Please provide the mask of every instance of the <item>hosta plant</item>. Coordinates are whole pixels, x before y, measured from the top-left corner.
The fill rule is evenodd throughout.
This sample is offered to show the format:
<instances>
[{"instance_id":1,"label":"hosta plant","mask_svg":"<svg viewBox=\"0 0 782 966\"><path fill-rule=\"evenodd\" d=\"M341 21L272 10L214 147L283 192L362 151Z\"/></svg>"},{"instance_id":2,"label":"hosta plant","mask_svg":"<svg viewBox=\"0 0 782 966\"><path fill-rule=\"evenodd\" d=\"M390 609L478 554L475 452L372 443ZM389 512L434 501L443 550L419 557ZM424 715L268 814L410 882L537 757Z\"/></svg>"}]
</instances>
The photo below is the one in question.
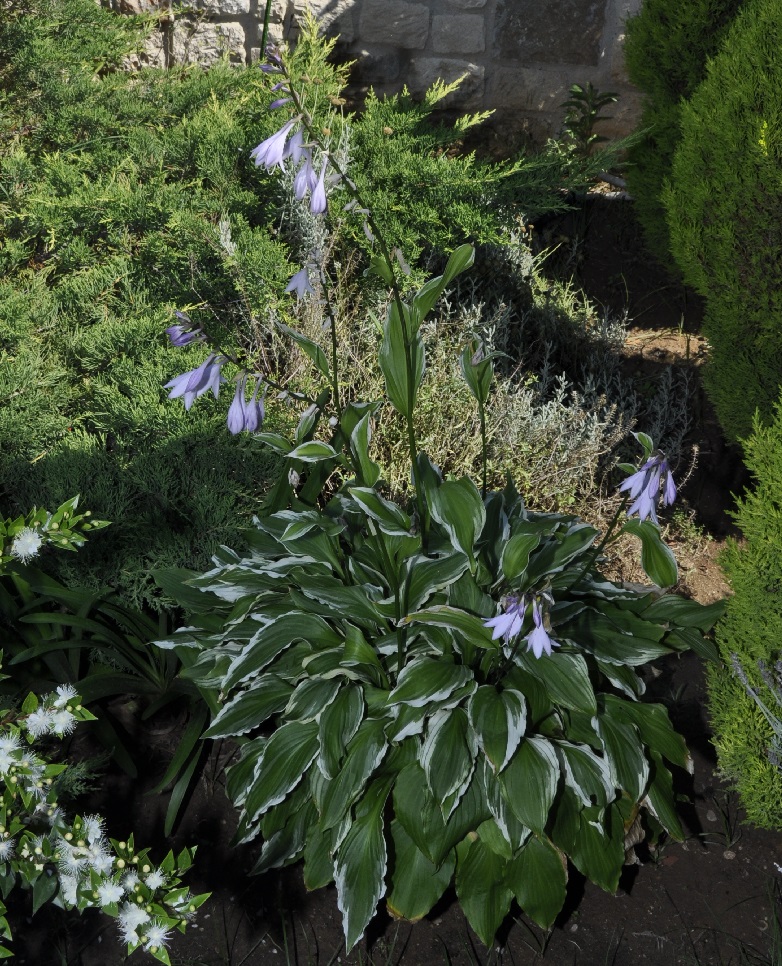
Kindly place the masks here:
<instances>
[{"instance_id":1,"label":"hosta plant","mask_svg":"<svg viewBox=\"0 0 782 966\"><path fill-rule=\"evenodd\" d=\"M565 901L569 864L610 892L617 888L630 827L682 837L674 803L672 768L687 768L691 762L662 705L643 702L642 664L688 647L713 657L706 635L721 608L705 607L662 590L676 583L676 563L661 537L655 513L662 485L666 504L676 495L666 461L640 433L646 461L623 484L625 496L606 535L573 516L530 512L511 482L500 492L466 478L445 478L416 444L416 400L425 372L424 319L457 274L469 268L473 254L467 245L453 252L442 274L403 297L404 261L389 247L362 198L307 113L306 93L292 87L283 56L275 51L267 68L293 117L252 153L259 165L297 167L301 201L328 220L329 191L339 182L377 247L371 268L389 288L388 306L378 356L387 399L365 403L352 400L332 324L324 347L288 330L323 379L323 391L308 403L293 439L260 432L264 412L257 399L263 374L213 344L201 367L172 380L168 387L188 405L219 384L232 361L242 367L227 420L232 432L248 431L286 456L283 472L241 555L223 548L208 573L164 572L158 580L187 610L188 625L159 645L175 649L215 713L206 737L236 739L241 754L227 775L227 792L242 813L235 843L262 842L255 873L303 861L305 883L314 889L335 881L348 949L360 939L383 897L392 915L412 920L424 917L452 883L467 918L483 941L489 944L514 901L541 926L550 927ZM374 461L370 435L390 406L406 424L411 484L407 500L394 503L383 494L383 469ZM600 571L603 548L621 533L636 534L651 585L639 589L608 580ZM465 346L459 362L484 426L492 379L492 355L475 339ZM288 287L307 299L329 290L329 270L314 253L315 265L299 272ZM206 336L186 325L169 335L181 343Z\"/></svg>"}]
</instances>

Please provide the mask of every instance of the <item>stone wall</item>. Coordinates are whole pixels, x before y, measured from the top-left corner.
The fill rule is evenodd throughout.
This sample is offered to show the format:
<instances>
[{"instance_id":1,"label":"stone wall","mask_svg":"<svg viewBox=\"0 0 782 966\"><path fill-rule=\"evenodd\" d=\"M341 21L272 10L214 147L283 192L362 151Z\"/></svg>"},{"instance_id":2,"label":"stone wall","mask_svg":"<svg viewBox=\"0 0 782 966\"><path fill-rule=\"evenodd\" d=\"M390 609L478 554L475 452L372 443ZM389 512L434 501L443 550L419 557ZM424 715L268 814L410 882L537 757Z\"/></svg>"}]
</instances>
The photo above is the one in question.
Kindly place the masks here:
<instances>
[{"instance_id":1,"label":"stone wall","mask_svg":"<svg viewBox=\"0 0 782 966\"><path fill-rule=\"evenodd\" d=\"M465 81L445 106L461 110L497 109L497 122L516 130L526 129L536 141L557 132L562 120L561 104L572 84L592 82L599 90L619 92L621 100L611 109L612 119L603 123L601 132L613 137L631 132L639 116L639 95L625 77L622 53L625 19L639 8L641 0L274 0L270 26L272 40L295 39L297 19L308 4L330 35L339 35L339 55L356 61L352 76L352 92L359 95L371 85L380 93L398 91L404 84L418 96L436 79L452 80L466 73ZM167 28L159 56L167 61L195 60L206 64L226 51L237 62L258 59L266 0L195 0L199 15L176 15ZM152 0L119 0L128 6Z\"/></svg>"}]
</instances>

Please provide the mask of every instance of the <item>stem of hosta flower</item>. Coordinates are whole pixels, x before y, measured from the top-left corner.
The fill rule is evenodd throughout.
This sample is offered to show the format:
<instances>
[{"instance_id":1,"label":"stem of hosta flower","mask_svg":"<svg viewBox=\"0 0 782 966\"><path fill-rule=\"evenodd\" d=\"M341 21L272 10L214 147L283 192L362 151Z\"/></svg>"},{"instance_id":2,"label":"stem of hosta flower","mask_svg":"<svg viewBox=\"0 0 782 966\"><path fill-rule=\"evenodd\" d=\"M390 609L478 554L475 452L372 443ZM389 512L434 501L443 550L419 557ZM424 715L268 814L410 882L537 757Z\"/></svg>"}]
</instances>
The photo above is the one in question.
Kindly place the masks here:
<instances>
[{"instance_id":1,"label":"stem of hosta flower","mask_svg":"<svg viewBox=\"0 0 782 966\"><path fill-rule=\"evenodd\" d=\"M339 389L338 358L338 345L336 329L336 320L329 294L328 279L321 264L320 271L321 281L330 329L332 386L333 398L338 418L341 418L342 413Z\"/></svg>"},{"instance_id":2,"label":"stem of hosta flower","mask_svg":"<svg viewBox=\"0 0 782 966\"><path fill-rule=\"evenodd\" d=\"M487 439L485 405L479 401L479 412L482 447L482 486L481 495L484 500L487 492Z\"/></svg>"},{"instance_id":3,"label":"stem of hosta flower","mask_svg":"<svg viewBox=\"0 0 782 966\"><path fill-rule=\"evenodd\" d=\"M601 541L588 555L586 563L576 578L566 589L568 592L574 590L584 578L599 556L609 542L620 517L625 510L629 501L629 495L625 494L623 497Z\"/></svg>"}]
</instances>

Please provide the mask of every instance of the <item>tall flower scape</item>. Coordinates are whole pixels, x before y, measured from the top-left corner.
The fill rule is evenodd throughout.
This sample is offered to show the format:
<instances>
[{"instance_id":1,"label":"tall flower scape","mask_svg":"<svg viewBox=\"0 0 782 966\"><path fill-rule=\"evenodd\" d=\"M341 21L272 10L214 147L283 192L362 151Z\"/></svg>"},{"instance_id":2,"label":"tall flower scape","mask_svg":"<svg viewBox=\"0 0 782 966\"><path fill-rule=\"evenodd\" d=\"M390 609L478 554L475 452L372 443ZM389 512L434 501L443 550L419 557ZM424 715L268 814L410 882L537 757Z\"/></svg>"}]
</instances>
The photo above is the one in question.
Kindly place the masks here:
<instances>
[{"instance_id":1,"label":"tall flower scape","mask_svg":"<svg viewBox=\"0 0 782 966\"><path fill-rule=\"evenodd\" d=\"M426 366L422 324L452 281L473 264L469 245L453 251L440 274L417 289L329 143L329 124L310 115L303 39L295 59L274 48L265 66L273 109L285 116L279 130L250 152L258 167L293 178L296 199L321 219L359 217L374 249L367 266L388 294L378 359L387 391L382 400L357 401L349 394L333 323L323 345L285 328L311 362L322 389L315 399L301 396L304 412L292 438L263 431L265 388L278 389L263 371L211 342L204 328L182 315L168 333L175 345L206 340L210 350L201 365L167 384L188 406L238 369L227 426L277 450L283 467L242 555L222 548L205 574L167 574L164 586L188 609L188 625L158 646L176 648L215 713L206 737L235 739L241 755L228 774L227 791L242 815L235 844L259 843L255 873L301 861L308 889L335 882L348 949L361 938L382 899L393 916L417 921L453 883L463 910L481 940L489 945L514 901L534 922L550 927L564 903L571 865L608 891L617 889L628 828L642 824L649 838L683 835L674 805L671 768L689 768L691 759L661 705L644 702L639 666L664 654L693 648L709 659L715 654L707 633L721 611L665 592L678 581L675 560L660 536L656 505L673 501L676 492L667 465L648 437L638 434L645 461L621 487L625 495L612 527L604 535L572 515L530 512L511 481L500 491L466 477L446 479L417 444L416 403ZM405 423L411 485L405 500L389 500L370 442L378 415L390 405ZM623 533L637 536L650 585L641 590L610 581L600 571L602 551ZM483 422L492 391L493 355L473 339L458 360ZM303 252L308 266L294 273L287 290L297 299L327 298L332 270L319 253Z\"/></svg>"}]
</instances>

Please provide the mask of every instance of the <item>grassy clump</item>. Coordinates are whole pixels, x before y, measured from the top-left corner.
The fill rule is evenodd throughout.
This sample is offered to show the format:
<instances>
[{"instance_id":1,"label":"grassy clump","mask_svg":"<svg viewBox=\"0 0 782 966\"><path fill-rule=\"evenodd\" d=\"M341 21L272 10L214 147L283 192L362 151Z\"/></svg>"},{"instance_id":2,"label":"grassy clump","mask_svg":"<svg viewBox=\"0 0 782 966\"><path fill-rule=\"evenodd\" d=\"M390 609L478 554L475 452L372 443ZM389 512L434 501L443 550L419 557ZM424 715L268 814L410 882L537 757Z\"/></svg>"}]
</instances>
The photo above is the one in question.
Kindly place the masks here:
<instances>
[{"instance_id":1,"label":"grassy clump","mask_svg":"<svg viewBox=\"0 0 782 966\"><path fill-rule=\"evenodd\" d=\"M749 820L764 828L782 829L782 722L780 716L782 681L777 664L781 657L782 627L782 414L782 400L772 423L765 427L756 421L753 433L745 443L745 461L755 477L755 489L740 501L736 518L746 540L729 542L721 560L735 595L728 600L726 614L716 627L716 639L724 664L709 666L709 706L720 768L736 785ZM748 692L753 688L766 710Z\"/></svg>"},{"instance_id":2,"label":"grassy clump","mask_svg":"<svg viewBox=\"0 0 782 966\"><path fill-rule=\"evenodd\" d=\"M782 244L782 68L779 53L782 37L782 1L758 0L747 5L736 20L720 54L711 62L706 79L682 110L682 138L675 155L670 185L665 197L674 254L686 280L707 300L703 330L711 346L710 362L704 373L705 384L725 433L734 440L749 436L756 408L763 419L770 419L782 379L782 266L778 255Z\"/></svg>"},{"instance_id":3,"label":"grassy clump","mask_svg":"<svg viewBox=\"0 0 782 966\"><path fill-rule=\"evenodd\" d=\"M690 98L705 76L708 59L717 52L743 0L688 0L687 4L672 0L645 0L640 12L628 20L625 56L629 76L645 95L640 126L647 133L630 149L627 180L635 202L635 208L650 250L666 265L671 262L669 230L661 196L681 134L681 105Z\"/></svg>"}]
</instances>

